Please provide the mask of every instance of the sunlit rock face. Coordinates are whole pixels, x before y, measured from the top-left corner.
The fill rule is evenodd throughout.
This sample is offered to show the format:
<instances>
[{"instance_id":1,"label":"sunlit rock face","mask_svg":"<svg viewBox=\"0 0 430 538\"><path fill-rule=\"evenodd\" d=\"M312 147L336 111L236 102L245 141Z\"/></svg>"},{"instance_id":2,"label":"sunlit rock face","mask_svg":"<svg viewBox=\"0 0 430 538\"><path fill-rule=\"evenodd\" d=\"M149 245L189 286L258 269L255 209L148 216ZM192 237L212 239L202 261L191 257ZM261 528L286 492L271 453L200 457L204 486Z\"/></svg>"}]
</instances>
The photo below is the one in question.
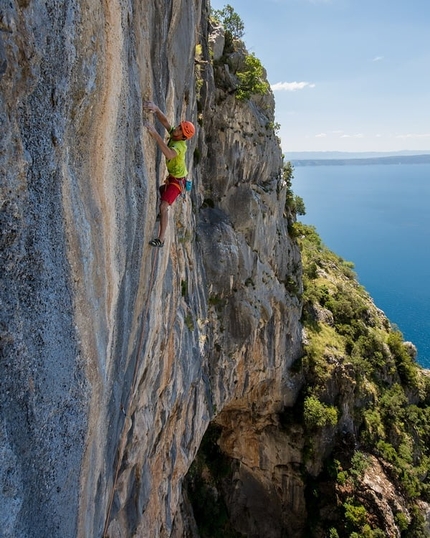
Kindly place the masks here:
<instances>
[{"instance_id":1,"label":"sunlit rock face","mask_svg":"<svg viewBox=\"0 0 430 538\"><path fill-rule=\"evenodd\" d=\"M300 256L288 235L281 151L273 130L274 106L272 94L241 103L234 96L234 72L223 64L221 56L213 68L209 48L208 6L205 1L185 2L68 1L12 0L0 6L1 224L1 388L0 471L2 479L0 515L4 538L170 536L181 528L182 483L208 425L217 415L221 422L255 412L264 423L271 423L277 412L293 401L299 385L288 375L288 368L300 351L300 301L285 283L294 281L300 291ZM194 190L173 205L165 248L156 250L147 244L156 233L157 187L165 178L164 159L142 124L156 119L142 109L142 99L154 100L174 123L186 118L198 125L197 136L189 143L188 160ZM241 446L229 443L240 459ZM196 61L196 44L202 48Z\"/></svg>"}]
</instances>

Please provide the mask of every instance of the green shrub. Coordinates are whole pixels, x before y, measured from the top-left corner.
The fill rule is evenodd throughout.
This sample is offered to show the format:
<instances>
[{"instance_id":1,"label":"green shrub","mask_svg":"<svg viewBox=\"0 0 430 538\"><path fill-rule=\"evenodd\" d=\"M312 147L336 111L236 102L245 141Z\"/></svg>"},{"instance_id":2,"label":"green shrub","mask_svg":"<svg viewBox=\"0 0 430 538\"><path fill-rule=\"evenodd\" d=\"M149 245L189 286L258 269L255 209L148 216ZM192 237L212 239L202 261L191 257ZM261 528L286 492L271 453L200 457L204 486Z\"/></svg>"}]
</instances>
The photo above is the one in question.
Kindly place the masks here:
<instances>
[{"instance_id":1,"label":"green shrub","mask_svg":"<svg viewBox=\"0 0 430 538\"><path fill-rule=\"evenodd\" d=\"M285 183L286 187L286 194L285 209L291 209L293 205L294 201L294 194L292 188L292 181L294 177L294 168L290 161L284 163L282 177Z\"/></svg>"},{"instance_id":2,"label":"green shrub","mask_svg":"<svg viewBox=\"0 0 430 538\"><path fill-rule=\"evenodd\" d=\"M342 272L348 279L353 280L357 277L357 276L354 270L354 263L349 261L341 260L340 268Z\"/></svg>"},{"instance_id":3,"label":"green shrub","mask_svg":"<svg viewBox=\"0 0 430 538\"><path fill-rule=\"evenodd\" d=\"M347 472L348 471L340 471L337 476L337 482L341 485L345 485L348 480L349 476Z\"/></svg>"},{"instance_id":4,"label":"green shrub","mask_svg":"<svg viewBox=\"0 0 430 538\"><path fill-rule=\"evenodd\" d=\"M369 465L368 458L363 453L359 451L355 451L351 459L351 467L349 471L353 478L357 479L362 477L365 471Z\"/></svg>"},{"instance_id":5,"label":"green shrub","mask_svg":"<svg viewBox=\"0 0 430 538\"><path fill-rule=\"evenodd\" d=\"M312 428L329 426L333 426L337 424L338 417L338 413L336 408L332 406L327 406L314 396L309 396L305 398L304 405L304 420L305 424L308 428Z\"/></svg>"},{"instance_id":6,"label":"green shrub","mask_svg":"<svg viewBox=\"0 0 430 538\"><path fill-rule=\"evenodd\" d=\"M395 519L400 531L403 531L407 529L409 525L408 519L407 518L404 513L400 512L399 512L395 515Z\"/></svg>"},{"instance_id":7,"label":"green shrub","mask_svg":"<svg viewBox=\"0 0 430 538\"><path fill-rule=\"evenodd\" d=\"M236 73L239 80L239 85L236 92L237 99L242 100L248 99L253 95L264 95L268 93L270 86L268 82L264 77L264 69L259 59L253 53L246 56L243 70Z\"/></svg>"},{"instance_id":8,"label":"green shrub","mask_svg":"<svg viewBox=\"0 0 430 538\"><path fill-rule=\"evenodd\" d=\"M404 383L410 387L417 387L417 372L416 365L403 344L403 335L398 331L394 331L389 334L388 341L388 345L396 363L399 376Z\"/></svg>"},{"instance_id":9,"label":"green shrub","mask_svg":"<svg viewBox=\"0 0 430 538\"><path fill-rule=\"evenodd\" d=\"M366 443L368 446L372 446L379 440L385 439L385 430L381 415L378 409L371 409L364 411L363 416L364 429L361 435L362 441Z\"/></svg>"},{"instance_id":10,"label":"green shrub","mask_svg":"<svg viewBox=\"0 0 430 538\"><path fill-rule=\"evenodd\" d=\"M184 322L187 328L191 331L195 330L194 329L194 322L193 317L191 314L187 314L184 319Z\"/></svg>"},{"instance_id":11,"label":"green shrub","mask_svg":"<svg viewBox=\"0 0 430 538\"><path fill-rule=\"evenodd\" d=\"M315 226L311 225L306 225L300 222L296 222L296 226L299 234L301 238L300 244L302 253L306 259L311 258L313 261L316 251L319 255L323 248L323 244L321 239L317 231Z\"/></svg>"},{"instance_id":12,"label":"green shrub","mask_svg":"<svg viewBox=\"0 0 430 538\"><path fill-rule=\"evenodd\" d=\"M350 525L354 528L361 529L366 522L367 517L367 513L365 507L361 505L354 503L353 499L349 499L343 505L345 512L345 518Z\"/></svg>"},{"instance_id":13,"label":"green shrub","mask_svg":"<svg viewBox=\"0 0 430 538\"><path fill-rule=\"evenodd\" d=\"M428 532L426 528L426 522L424 517L420 510L417 506L413 506L410 511L411 517L411 521L407 528L402 533L402 538L428 538L429 536Z\"/></svg>"},{"instance_id":14,"label":"green shrub","mask_svg":"<svg viewBox=\"0 0 430 538\"><path fill-rule=\"evenodd\" d=\"M303 198L297 195L294 196L293 207L293 211L298 215L306 215L306 210Z\"/></svg>"},{"instance_id":15,"label":"green shrub","mask_svg":"<svg viewBox=\"0 0 430 538\"><path fill-rule=\"evenodd\" d=\"M354 532L350 534L349 538L387 538L385 532L378 528L376 529L371 529L371 527L367 524L365 524L360 530L360 532Z\"/></svg>"},{"instance_id":16,"label":"green shrub","mask_svg":"<svg viewBox=\"0 0 430 538\"><path fill-rule=\"evenodd\" d=\"M382 457L388 462L394 465L397 463L398 459L397 453L395 449L391 444L386 442L386 441L381 440L377 443L376 447Z\"/></svg>"},{"instance_id":17,"label":"green shrub","mask_svg":"<svg viewBox=\"0 0 430 538\"><path fill-rule=\"evenodd\" d=\"M318 276L318 268L317 264L313 261L305 266L303 269L303 276L308 279L313 280L317 278Z\"/></svg>"},{"instance_id":18,"label":"green shrub","mask_svg":"<svg viewBox=\"0 0 430 538\"><path fill-rule=\"evenodd\" d=\"M394 363L383 342L383 338L379 333L369 330L355 340L351 352L351 357L356 365L360 367L362 372L364 371L367 375L377 381L385 375L393 375L396 369Z\"/></svg>"},{"instance_id":19,"label":"green shrub","mask_svg":"<svg viewBox=\"0 0 430 538\"><path fill-rule=\"evenodd\" d=\"M379 401L379 408L385 424L386 426L391 426L397 429L397 425L403 420L404 410L407 404L407 398L401 385L396 383L384 391L384 392Z\"/></svg>"}]
</instances>

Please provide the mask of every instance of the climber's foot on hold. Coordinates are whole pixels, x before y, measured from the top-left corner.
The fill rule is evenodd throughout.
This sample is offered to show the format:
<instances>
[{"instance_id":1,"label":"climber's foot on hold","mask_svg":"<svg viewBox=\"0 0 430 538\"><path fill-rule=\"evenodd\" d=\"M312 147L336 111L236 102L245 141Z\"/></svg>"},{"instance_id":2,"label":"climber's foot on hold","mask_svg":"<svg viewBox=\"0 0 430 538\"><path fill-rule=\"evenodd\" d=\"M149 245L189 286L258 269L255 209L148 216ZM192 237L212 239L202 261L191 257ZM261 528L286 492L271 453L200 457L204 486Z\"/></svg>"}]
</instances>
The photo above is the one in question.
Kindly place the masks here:
<instances>
[{"instance_id":1,"label":"climber's foot on hold","mask_svg":"<svg viewBox=\"0 0 430 538\"><path fill-rule=\"evenodd\" d=\"M164 242L157 238L153 239L148 243L152 246L156 247L160 247L160 248L164 246Z\"/></svg>"}]
</instances>

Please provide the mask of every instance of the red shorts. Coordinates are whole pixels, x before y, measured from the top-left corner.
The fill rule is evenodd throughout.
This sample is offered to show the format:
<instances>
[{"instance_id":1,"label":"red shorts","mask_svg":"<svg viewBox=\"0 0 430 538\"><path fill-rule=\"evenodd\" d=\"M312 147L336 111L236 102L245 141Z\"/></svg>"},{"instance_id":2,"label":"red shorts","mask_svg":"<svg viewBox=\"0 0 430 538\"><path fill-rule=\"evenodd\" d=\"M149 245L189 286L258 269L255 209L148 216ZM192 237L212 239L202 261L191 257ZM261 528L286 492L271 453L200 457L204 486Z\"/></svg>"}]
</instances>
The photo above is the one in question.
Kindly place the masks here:
<instances>
[{"instance_id":1,"label":"red shorts","mask_svg":"<svg viewBox=\"0 0 430 538\"><path fill-rule=\"evenodd\" d=\"M172 176L167 176L169 177L165 180L165 184L159 187L159 189L162 201L166 201L171 206L178 196L183 191L184 185L184 178L176 178Z\"/></svg>"}]
</instances>

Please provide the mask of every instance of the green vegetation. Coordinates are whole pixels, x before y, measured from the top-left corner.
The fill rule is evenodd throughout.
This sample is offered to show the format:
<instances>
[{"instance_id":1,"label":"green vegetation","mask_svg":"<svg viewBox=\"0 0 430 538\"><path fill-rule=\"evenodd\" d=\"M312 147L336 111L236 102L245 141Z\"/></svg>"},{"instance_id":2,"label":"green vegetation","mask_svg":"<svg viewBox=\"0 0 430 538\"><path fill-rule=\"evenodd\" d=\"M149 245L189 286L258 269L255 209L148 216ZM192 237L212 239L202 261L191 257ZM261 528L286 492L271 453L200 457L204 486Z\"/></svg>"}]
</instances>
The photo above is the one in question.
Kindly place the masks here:
<instances>
[{"instance_id":1,"label":"green vegetation","mask_svg":"<svg viewBox=\"0 0 430 538\"><path fill-rule=\"evenodd\" d=\"M194 320L192 315L191 314L187 314L184 319L184 322L187 328L191 331L195 330L194 329Z\"/></svg>"},{"instance_id":2,"label":"green vegetation","mask_svg":"<svg viewBox=\"0 0 430 538\"><path fill-rule=\"evenodd\" d=\"M244 34L244 24L239 15L235 11L231 5L227 4L223 9L219 10L213 10L211 14L214 19L220 22L223 26L225 31L226 39L241 39Z\"/></svg>"},{"instance_id":3,"label":"green vegetation","mask_svg":"<svg viewBox=\"0 0 430 538\"><path fill-rule=\"evenodd\" d=\"M338 418L337 409L332 406L328 406L319 401L317 397L313 396L308 396L304 402L304 422L307 427L312 429L313 428L336 425Z\"/></svg>"},{"instance_id":4,"label":"green vegetation","mask_svg":"<svg viewBox=\"0 0 430 538\"><path fill-rule=\"evenodd\" d=\"M254 53L246 54L243 64L236 71L238 82L235 94L237 99L242 101L250 99L254 95L264 95L269 92L270 86L265 76L265 72L260 60L256 57ZM222 10L213 10L211 15L213 19L222 24L225 32L225 44L224 49L225 55L236 51L237 45L242 43L241 39L244 34L244 24L242 20L231 5L227 4ZM224 58L222 64L229 61Z\"/></svg>"},{"instance_id":5,"label":"green vegetation","mask_svg":"<svg viewBox=\"0 0 430 538\"><path fill-rule=\"evenodd\" d=\"M295 195L292 189L292 181L294 177L294 168L290 161L288 161L283 165L282 177L286 185L287 189L287 193L286 197L285 208L287 213L290 212L294 214L294 218L298 215L305 215L306 213L305 205L303 199L299 196Z\"/></svg>"},{"instance_id":6,"label":"green vegetation","mask_svg":"<svg viewBox=\"0 0 430 538\"><path fill-rule=\"evenodd\" d=\"M305 202L292 191L294 167L285 161L278 192L286 192L284 217L288 219L290 236L300 245L302 265L292 277L285 277L285 289L302 301L302 322L305 336L303 354L292 367L292 375L303 380L302 389L294 406L284 409L279 418L282 429L303 432L304 446L300 470L309 517L304 535L337 538L378 538L386 535L384 525L387 516L369 494L369 481L376 469L390 481L405 503L393 503L394 517L402 538L429 538L418 501L430 502L430 376L416 364L412 348L403 342L403 336L375 306L365 289L357 282L353 264L326 248L314 227L297 222L296 216L305 214ZM191 500L201 536L237 537L237 533L232 529L225 500L235 485L233 474L236 463L222 453L217 442L222 429L212 424L204 438L197 457L188 475L186 487ZM244 33L244 23L228 4L224 9L213 12L213 16L224 25L226 38L224 56L214 69L219 72L220 87L242 101L270 91L261 62L252 54L234 54L235 62L228 55L245 49L240 41ZM221 332L225 297L213 294L208 298L208 307L219 316ZM207 197L201 207L214 207L215 201ZM245 286L255 287L255 283L249 278L244 281ZM196 60L200 60L202 49L196 47ZM279 129L278 125L268 121L267 128ZM192 331L193 319L185 319L186 324ZM230 67L228 81L225 76L225 63ZM219 352L219 343L214 343L214 350ZM188 293L184 282L181 293ZM237 77L231 85L231 74Z\"/></svg>"},{"instance_id":7,"label":"green vegetation","mask_svg":"<svg viewBox=\"0 0 430 538\"><path fill-rule=\"evenodd\" d=\"M401 512L396 513L397 524L404 537L426 536L422 518L414 503L419 499L430 502L430 379L426 372L417 365L409 346L405 345L402 335L374 305L368 294L356 281L352 264L345 261L324 246L314 227L295 222L293 230L301 249L303 265L303 321L307 341L301 362L302 370L306 380L303 398L303 424L309 432L310 455L312 453L313 431L333 426L345 409L353 416L357 431L356 445L362 447L360 452L353 446L347 454L342 450L342 460L327 461L327 471L335 480L339 487L338 498L343 500L341 507L347 530L342 530L337 526L327 530L334 536L361 538L385 536L363 504L356 500L361 487L363 475L369 463L366 454L372 455L382 462L384 470L398 486L407 502L411 519ZM349 397L326 389L338 379L341 371L343 385L354 394Z\"/></svg>"},{"instance_id":8,"label":"green vegetation","mask_svg":"<svg viewBox=\"0 0 430 538\"><path fill-rule=\"evenodd\" d=\"M306 507L309 515L304 535L337 538L381 538L385 536L386 507L374 502L368 483L379 473L378 480L391 482L396 493L402 497L402 503L392 505L394 519L402 538L430 538L418 501L430 502L430 377L416 363L401 334L375 306L365 289L357 282L352 265L326 248L314 228L295 221L291 226L301 249L303 265L303 322L306 342L303 355L294 366L294 375L300 373L304 381L302 390L294 407L286 409L279 420L287 432L292 426L302 429L304 438L302 478L305 488ZM196 516L201 536L238 536L231 526L226 500L234 482L235 461L223 455L217 442L222 430L212 424L189 475L187 488ZM293 168L287 164L285 175L290 204L294 199L289 183ZM210 306L218 310L225 302L221 297L213 295L209 299ZM316 477L315 468L322 449L328 452ZM245 285L255 285L250 279Z\"/></svg>"},{"instance_id":9,"label":"green vegetation","mask_svg":"<svg viewBox=\"0 0 430 538\"><path fill-rule=\"evenodd\" d=\"M345 518L348 524L353 528L360 528L364 526L366 522L367 516L365 507L355 502L354 499L350 498L343 505L345 512Z\"/></svg>"},{"instance_id":10,"label":"green vegetation","mask_svg":"<svg viewBox=\"0 0 430 538\"><path fill-rule=\"evenodd\" d=\"M386 536L386 506L374 502L369 484L376 477L402 497L402 503L392 503L394 519L402 538L429 538L425 520L419 507L418 501L430 502L430 377L416 363L401 334L376 307L366 291L356 280L352 265L326 248L314 228L295 221L291 226L301 249L303 265L303 322L306 342L303 355L293 368L294 375L300 373L303 379L303 387L294 407L287 408L279 419L286 432L294 426L296 432L302 430L304 442L301 476L304 485L308 520L303 535L337 538L381 538ZM187 489L202 537L226 536L237 537L230 521L226 500L235 484L233 477L236 463L222 453L217 442L221 434L220 427L211 425L188 476ZM222 297L211 295L209 305L217 311L225 303ZM288 163L285 176L290 203L294 199L289 183L293 169ZM321 450L327 450L321 469L315 477L315 466L321 456ZM254 286L250 278L245 285Z\"/></svg>"},{"instance_id":11,"label":"green vegetation","mask_svg":"<svg viewBox=\"0 0 430 538\"><path fill-rule=\"evenodd\" d=\"M361 478L369 465L368 459L366 455L361 452L357 450L354 453L351 459L351 468L348 470L351 476L355 481Z\"/></svg>"},{"instance_id":12,"label":"green vegetation","mask_svg":"<svg viewBox=\"0 0 430 538\"><path fill-rule=\"evenodd\" d=\"M187 295L188 291L188 284L186 280L181 280L181 296L184 297Z\"/></svg>"},{"instance_id":13,"label":"green vegetation","mask_svg":"<svg viewBox=\"0 0 430 538\"><path fill-rule=\"evenodd\" d=\"M264 69L259 59L258 59L253 52L245 57L244 67L239 71L236 74L239 80L239 85L236 94L237 99L242 100L248 99L253 95L265 95L269 90L270 86L264 75Z\"/></svg>"}]
</instances>

